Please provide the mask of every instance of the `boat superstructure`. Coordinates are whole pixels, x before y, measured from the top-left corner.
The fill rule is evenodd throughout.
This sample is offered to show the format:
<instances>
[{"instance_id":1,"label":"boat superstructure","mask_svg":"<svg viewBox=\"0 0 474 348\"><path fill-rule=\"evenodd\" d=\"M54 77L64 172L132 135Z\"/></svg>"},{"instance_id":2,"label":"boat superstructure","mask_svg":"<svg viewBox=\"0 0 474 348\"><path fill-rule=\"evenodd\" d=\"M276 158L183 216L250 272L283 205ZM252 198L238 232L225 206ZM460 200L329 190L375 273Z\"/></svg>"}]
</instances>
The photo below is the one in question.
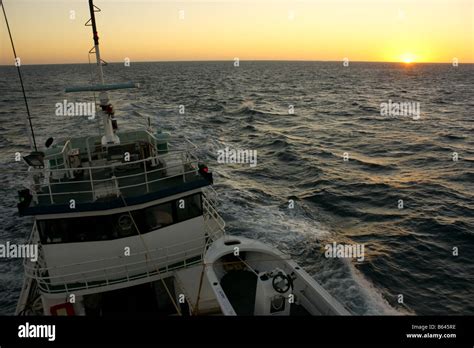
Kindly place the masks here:
<instances>
[{"instance_id":1,"label":"boat superstructure","mask_svg":"<svg viewBox=\"0 0 474 348\"><path fill-rule=\"evenodd\" d=\"M96 316L133 313L196 315L343 315L350 314L308 274L287 256L275 249L257 241L225 234L225 223L216 210L217 196L212 187L213 177L207 166L198 159L196 145L182 137L175 137L150 127L132 131L120 131L107 93L112 90L138 87L132 82L108 85L104 81L95 18L96 6L89 0L91 19L86 24L92 26L94 46L91 52L96 55L98 83L90 86L66 88L67 92L99 91L98 112L102 119L102 134L67 137L58 141L48 139L43 150L36 149L23 159L27 162L30 179L29 188L19 191L20 201L18 208L21 215L34 217L34 223L28 244L40 246L38 260L24 259L25 279L18 303L17 314L42 315L89 315Z\"/></svg>"},{"instance_id":2,"label":"boat superstructure","mask_svg":"<svg viewBox=\"0 0 474 348\"><path fill-rule=\"evenodd\" d=\"M86 314L89 309L83 302L93 295L153 282L169 277L173 271L201 262L206 245L223 234L225 224L215 210L215 192L211 189L212 175L196 156L197 147L185 138L175 137L171 139L169 134L147 128L134 131L119 131L113 108L109 101L107 91L138 86L132 83L108 85L104 83L95 18L96 8L90 0L91 24L93 31L94 47L91 51L96 54L99 85L66 88L66 92L98 91L100 102L97 106L103 125L103 134L66 138L60 141L48 140L44 151L34 151L25 158L31 180L30 188L20 191L19 214L34 216L34 224L29 243L39 245L39 259L35 262L25 260L25 283L17 309L17 313L35 313L34 308L42 308L41 314L54 314L65 308L69 313ZM166 292L170 292L167 285L163 282Z\"/></svg>"},{"instance_id":3,"label":"boat superstructure","mask_svg":"<svg viewBox=\"0 0 474 348\"><path fill-rule=\"evenodd\" d=\"M86 146L91 138L69 139L46 152L44 160L47 168L30 170L34 182L29 191L31 197L25 198L20 209L22 214L36 216L29 244L38 244L40 248L39 259L35 262L25 259L25 272L27 277L33 280L47 304L61 303L72 293L78 299L85 295L133 286L170 276L171 271L201 262L205 245L223 234L224 223L214 208L215 200L210 184L210 174L200 170L198 161L193 152L194 146L186 141L187 148L174 150L168 147L168 141L159 145L156 136L145 131L119 133L123 143L103 150L101 144L96 151L87 151ZM118 146L135 159L124 162L122 158L113 158ZM75 161L70 158L76 157L84 151L83 157ZM72 167L71 163L82 163Z\"/></svg>"}]
</instances>

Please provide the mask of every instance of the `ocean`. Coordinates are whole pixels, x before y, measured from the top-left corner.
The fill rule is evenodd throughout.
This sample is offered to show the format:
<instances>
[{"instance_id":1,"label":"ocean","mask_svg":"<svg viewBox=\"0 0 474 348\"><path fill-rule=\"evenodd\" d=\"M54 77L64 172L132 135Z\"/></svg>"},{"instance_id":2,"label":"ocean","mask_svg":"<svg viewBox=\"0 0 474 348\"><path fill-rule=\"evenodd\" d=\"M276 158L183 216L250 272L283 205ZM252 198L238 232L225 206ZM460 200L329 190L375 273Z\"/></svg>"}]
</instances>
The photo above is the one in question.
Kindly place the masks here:
<instances>
[{"instance_id":1,"label":"ocean","mask_svg":"<svg viewBox=\"0 0 474 348\"><path fill-rule=\"evenodd\" d=\"M228 233L262 240L293 256L309 273L355 315L396 314L437 315L446 314L474 314L474 65L373 63L351 63L346 67L340 62L241 61L238 67L229 62L175 62L112 64L104 67L107 83L133 81L142 84L139 90L123 90L110 93L120 129L132 129L139 125L145 126L149 116L154 127L187 137L198 146L200 155L214 173L215 188L219 195L219 210L226 222ZM16 209L17 193L24 185L26 166L15 161L15 152L29 152L25 128L26 112L15 67L0 66L0 243L23 243L30 232L33 219L19 217ZM42 146L47 138L97 133L99 122L85 117L55 116L55 105L65 100L82 102L93 100L90 93L65 95L65 86L90 83L90 65L23 66L22 70L38 143ZM22 262L18 259L0 259L0 314L13 315L23 279ZM333 243L364 246L364 260L325 257L325 246ZM258 163L220 163L218 153L226 148L256 151ZM382 104L417 103L420 117L402 115L381 115Z\"/></svg>"}]
</instances>

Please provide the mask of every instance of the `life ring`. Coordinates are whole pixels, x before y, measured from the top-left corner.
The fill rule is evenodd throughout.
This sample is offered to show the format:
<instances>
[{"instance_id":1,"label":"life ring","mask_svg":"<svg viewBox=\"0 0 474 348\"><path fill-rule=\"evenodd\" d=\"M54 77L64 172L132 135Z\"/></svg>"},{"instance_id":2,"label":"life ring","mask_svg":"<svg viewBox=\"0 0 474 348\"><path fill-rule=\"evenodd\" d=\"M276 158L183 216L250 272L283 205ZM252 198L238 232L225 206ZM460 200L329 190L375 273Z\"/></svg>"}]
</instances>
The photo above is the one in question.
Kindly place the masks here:
<instances>
[{"instance_id":1,"label":"life ring","mask_svg":"<svg viewBox=\"0 0 474 348\"><path fill-rule=\"evenodd\" d=\"M118 224L121 231L124 232L131 230L131 229L133 222L128 213L120 216L118 220Z\"/></svg>"}]
</instances>

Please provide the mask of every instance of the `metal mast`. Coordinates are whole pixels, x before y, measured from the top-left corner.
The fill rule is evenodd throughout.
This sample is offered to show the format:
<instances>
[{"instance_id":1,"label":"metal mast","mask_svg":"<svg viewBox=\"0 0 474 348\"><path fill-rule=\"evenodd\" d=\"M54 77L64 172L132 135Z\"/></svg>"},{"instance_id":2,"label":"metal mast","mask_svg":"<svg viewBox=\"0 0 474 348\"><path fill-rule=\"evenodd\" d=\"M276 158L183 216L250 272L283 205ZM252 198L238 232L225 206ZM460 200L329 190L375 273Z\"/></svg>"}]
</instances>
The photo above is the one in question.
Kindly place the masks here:
<instances>
[{"instance_id":1,"label":"metal mast","mask_svg":"<svg viewBox=\"0 0 474 348\"><path fill-rule=\"evenodd\" d=\"M66 88L66 92L79 92L90 91L99 92L99 96L100 108L99 113L101 114L104 128L104 135L101 141L104 146L120 144L120 139L116 134L117 124L114 118L114 111L112 106L110 103L107 91L128 88L136 88L140 85L131 82L118 84L105 84L102 66L103 61L100 56L99 41L95 16L95 12L100 12L99 8L93 4L93 0L89 0L89 6L91 18L84 24L87 26L91 26L93 34L94 46L88 53L95 53L96 56L97 72L99 80L97 85L87 86L78 86Z\"/></svg>"},{"instance_id":2,"label":"metal mast","mask_svg":"<svg viewBox=\"0 0 474 348\"><path fill-rule=\"evenodd\" d=\"M112 119L114 113L111 104L109 103L109 99L107 91L103 89L99 94L100 105L104 129L105 134L102 140L103 145L112 144L116 144L120 143L118 136L114 134ZM100 85L104 85L104 79L102 65L102 61L100 55L99 43L99 39L97 31L97 27L95 17L95 12L99 12L101 10L93 5L93 0L89 0L89 7L91 16L90 20L92 28L94 44L94 50L96 57L99 81Z\"/></svg>"}]
</instances>

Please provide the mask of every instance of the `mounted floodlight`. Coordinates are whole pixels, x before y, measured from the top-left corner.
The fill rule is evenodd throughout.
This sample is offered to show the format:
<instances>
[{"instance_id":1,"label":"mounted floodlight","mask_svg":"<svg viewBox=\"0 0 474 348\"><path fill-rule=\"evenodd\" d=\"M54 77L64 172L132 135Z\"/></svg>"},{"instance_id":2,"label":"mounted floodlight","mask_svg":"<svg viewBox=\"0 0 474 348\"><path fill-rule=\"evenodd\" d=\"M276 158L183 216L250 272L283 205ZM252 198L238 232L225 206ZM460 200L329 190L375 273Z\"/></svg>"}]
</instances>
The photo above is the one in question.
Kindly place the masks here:
<instances>
[{"instance_id":1,"label":"mounted floodlight","mask_svg":"<svg viewBox=\"0 0 474 348\"><path fill-rule=\"evenodd\" d=\"M32 152L28 155L23 157L24 161L31 167L38 168L44 168L44 154L43 152L39 152L33 151L35 152Z\"/></svg>"}]
</instances>

